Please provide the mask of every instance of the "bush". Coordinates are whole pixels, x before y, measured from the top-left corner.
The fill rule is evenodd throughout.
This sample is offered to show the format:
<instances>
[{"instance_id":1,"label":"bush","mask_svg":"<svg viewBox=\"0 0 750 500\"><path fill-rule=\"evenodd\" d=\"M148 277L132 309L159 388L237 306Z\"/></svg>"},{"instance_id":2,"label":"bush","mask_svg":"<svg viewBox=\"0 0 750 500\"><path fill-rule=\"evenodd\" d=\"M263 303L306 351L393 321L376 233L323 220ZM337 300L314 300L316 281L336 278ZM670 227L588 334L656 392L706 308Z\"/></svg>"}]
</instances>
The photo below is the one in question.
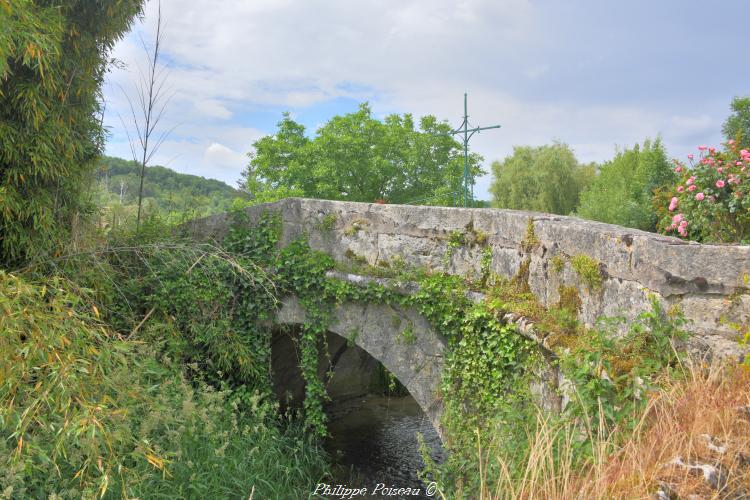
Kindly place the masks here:
<instances>
[{"instance_id":1,"label":"bush","mask_svg":"<svg viewBox=\"0 0 750 500\"><path fill-rule=\"evenodd\" d=\"M750 197L748 191L750 184L750 151L738 147L733 139L727 142L725 151L718 151L712 147L702 146L698 148L700 152L696 162L693 154L688 155L689 165L675 160L675 171L679 176L679 183L665 192L670 197L668 203L659 207L662 217L659 228L664 233L674 233L683 238L706 242L750 242Z\"/></svg>"},{"instance_id":2,"label":"bush","mask_svg":"<svg viewBox=\"0 0 750 500\"><path fill-rule=\"evenodd\" d=\"M580 217L649 231L656 230L657 215L652 205L652 198L656 190L660 187L674 182L675 177L659 139L653 142L646 140L641 148L637 143L633 148L618 152L613 160L603 165L599 174L590 187L581 193L580 204L575 213Z\"/></svg>"}]
</instances>

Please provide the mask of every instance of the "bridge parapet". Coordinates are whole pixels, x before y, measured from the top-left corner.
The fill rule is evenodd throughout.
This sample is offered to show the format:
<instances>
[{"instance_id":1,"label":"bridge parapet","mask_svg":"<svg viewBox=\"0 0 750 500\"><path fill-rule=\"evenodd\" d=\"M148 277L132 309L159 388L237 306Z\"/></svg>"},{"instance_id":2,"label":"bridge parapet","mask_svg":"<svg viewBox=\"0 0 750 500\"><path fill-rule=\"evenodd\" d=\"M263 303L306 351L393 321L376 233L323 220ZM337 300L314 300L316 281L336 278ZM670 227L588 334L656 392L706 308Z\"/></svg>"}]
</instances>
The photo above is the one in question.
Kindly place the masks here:
<instances>
[{"instance_id":1,"label":"bridge parapet","mask_svg":"<svg viewBox=\"0 0 750 500\"><path fill-rule=\"evenodd\" d=\"M487 270L508 278L524 274L531 290L543 304L550 306L559 301L561 287L576 287L581 301L580 319L591 327L598 317L622 315L631 318L649 307L649 295L656 295L666 307L679 306L687 318L693 347L710 350L719 355L739 356L742 351L730 323L750 324L750 246L730 245L704 245L641 231L576 218L522 211L371 204L291 198L246 209L250 219L255 220L265 211L279 211L283 221L282 244L306 234L311 247L328 253L337 261L350 264L365 263L375 266L403 265L478 277ZM224 214L192 222L190 229L196 236L220 238L227 230L230 219ZM575 260L593 265L598 278L593 282L576 269Z\"/></svg>"}]
</instances>

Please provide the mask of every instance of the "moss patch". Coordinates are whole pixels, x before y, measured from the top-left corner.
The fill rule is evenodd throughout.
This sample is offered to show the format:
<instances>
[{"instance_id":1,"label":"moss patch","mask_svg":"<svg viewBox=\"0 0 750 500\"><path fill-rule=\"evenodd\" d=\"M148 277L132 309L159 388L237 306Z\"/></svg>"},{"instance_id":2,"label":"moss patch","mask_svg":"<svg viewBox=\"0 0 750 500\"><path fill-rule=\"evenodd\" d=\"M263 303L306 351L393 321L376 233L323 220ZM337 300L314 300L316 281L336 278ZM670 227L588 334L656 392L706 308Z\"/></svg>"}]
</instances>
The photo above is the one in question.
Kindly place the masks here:
<instances>
[{"instance_id":1,"label":"moss patch","mask_svg":"<svg viewBox=\"0 0 750 500\"><path fill-rule=\"evenodd\" d=\"M316 225L316 229L323 231L330 231L334 229L337 218L335 214L331 213L324 216Z\"/></svg>"},{"instance_id":2,"label":"moss patch","mask_svg":"<svg viewBox=\"0 0 750 500\"><path fill-rule=\"evenodd\" d=\"M554 273L559 275L563 272L565 264L565 259L560 255L555 255L550 261L550 265L551 269Z\"/></svg>"},{"instance_id":3,"label":"moss patch","mask_svg":"<svg viewBox=\"0 0 750 500\"><path fill-rule=\"evenodd\" d=\"M581 254L574 256L571 260L571 264L581 281L591 290L600 290L602 286L603 278L600 271L600 263L594 259L586 255Z\"/></svg>"},{"instance_id":4,"label":"moss patch","mask_svg":"<svg viewBox=\"0 0 750 500\"><path fill-rule=\"evenodd\" d=\"M517 273L511 280L514 286L522 293L530 293L530 288L528 282L530 274L530 268L531 258L529 257L522 262Z\"/></svg>"},{"instance_id":5,"label":"moss patch","mask_svg":"<svg viewBox=\"0 0 750 500\"><path fill-rule=\"evenodd\" d=\"M521 246L524 252L529 253L533 251L540 243L540 241L535 233L534 224L533 218L529 218L527 224L526 232L524 237L521 243Z\"/></svg>"},{"instance_id":6,"label":"moss patch","mask_svg":"<svg viewBox=\"0 0 750 500\"><path fill-rule=\"evenodd\" d=\"M561 285L558 289L559 299L557 306L560 309L564 309L576 315L581 310L582 304L577 288L570 286L565 286Z\"/></svg>"}]
</instances>

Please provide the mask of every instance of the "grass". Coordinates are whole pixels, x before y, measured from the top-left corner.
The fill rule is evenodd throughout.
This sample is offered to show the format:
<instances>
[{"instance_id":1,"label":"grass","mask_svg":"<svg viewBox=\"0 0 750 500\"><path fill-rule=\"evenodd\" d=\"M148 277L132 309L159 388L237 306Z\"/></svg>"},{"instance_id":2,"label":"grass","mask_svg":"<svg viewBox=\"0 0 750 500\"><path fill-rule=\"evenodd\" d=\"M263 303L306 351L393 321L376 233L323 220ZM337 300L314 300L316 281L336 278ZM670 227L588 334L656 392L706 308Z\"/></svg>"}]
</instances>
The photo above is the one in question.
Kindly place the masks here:
<instances>
[{"instance_id":1,"label":"grass","mask_svg":"<svg viewBox=\"0 0 750 500\"><path fill-rule=\"evenodd\" d=\"M632 434L616 428L605 431L603 425L596 426L601 430L595 434L580 430L596 427L590 423L602 415L590 415L582 427L576 423L555 421L540 415L528 437L528 452L519 464L495 454L498 437L484 444L478 439L477 452L481 458L481 499L487 500L544 498L549 499L622 499L651 498L665 484L679 499L698 494L702 498L736 498L750 490L750 414L747 409L750 404L750 373L746 367L729 364L707 365L694 361L683 364L683 378L665 380L661 389L648 394L645 409L635 417L636 425ZM678 456L685 462L707 463L723 467L726 482L721 489L710 488L701 475L669 464ZM582 464L576 457L576 450L583 439L590 442L592 453ZM713 446L726 446L723 454L710 449L707 436L711 436ZM487 474L494 464L499 473L493 475Z\"/></svg>"},{"instance_id":2,"label":"grass","mask_svg":"<svg viewBox=\"0 0 750 500\"><path fill-rule=\"evenodd\" d=\"M191 374L192 369L160 351L158 343L176 335L172 322L153 320L128 337L117 334L101 317L98 308L79 294L78 287L63 278L30 279L0 272L0 406L0 498L247 498L254 491L255 498L303 498L327 473L325 453L296 423L278 421L276 406L269 399L245 390L217 390Z\"/></svg>"}]
</instances>

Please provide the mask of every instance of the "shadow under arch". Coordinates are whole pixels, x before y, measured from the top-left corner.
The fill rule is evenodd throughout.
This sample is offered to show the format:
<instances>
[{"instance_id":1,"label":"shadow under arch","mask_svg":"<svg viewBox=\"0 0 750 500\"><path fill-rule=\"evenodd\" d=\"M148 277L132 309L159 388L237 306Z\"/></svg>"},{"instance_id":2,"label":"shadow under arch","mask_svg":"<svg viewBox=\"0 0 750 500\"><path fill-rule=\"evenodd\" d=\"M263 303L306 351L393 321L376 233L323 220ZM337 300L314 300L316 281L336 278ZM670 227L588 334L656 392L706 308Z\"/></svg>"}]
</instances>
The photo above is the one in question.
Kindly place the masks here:
<instances>
[{"instance_id":1,"label":"shadow under arch","mask_svg":"<svg viewBox=\"0 0 750 500\"><path fill-rule=\"evenodd\" d=\"M334 307L327 330L341 338L344 346L349 341L367 353L371 358L381 364L398 379L421 408L438 434L442 438L440 419L443 412L442 398L439 391L442 379L443 355L447 342L442 336L436 333L427 320L413 309L394 305L371 303L345 302ZM296 296L288 296L283 300L275 321L279 325L303 325L306 317L304 310ZM276 365L290 367L299 360L288 349L274 354ZM345 351L339 347L334 347L331 357L331 365L337 365L336 357ZM289 356L295 359L279 359L279 356Z\"/></svg>"}]
</instances>

